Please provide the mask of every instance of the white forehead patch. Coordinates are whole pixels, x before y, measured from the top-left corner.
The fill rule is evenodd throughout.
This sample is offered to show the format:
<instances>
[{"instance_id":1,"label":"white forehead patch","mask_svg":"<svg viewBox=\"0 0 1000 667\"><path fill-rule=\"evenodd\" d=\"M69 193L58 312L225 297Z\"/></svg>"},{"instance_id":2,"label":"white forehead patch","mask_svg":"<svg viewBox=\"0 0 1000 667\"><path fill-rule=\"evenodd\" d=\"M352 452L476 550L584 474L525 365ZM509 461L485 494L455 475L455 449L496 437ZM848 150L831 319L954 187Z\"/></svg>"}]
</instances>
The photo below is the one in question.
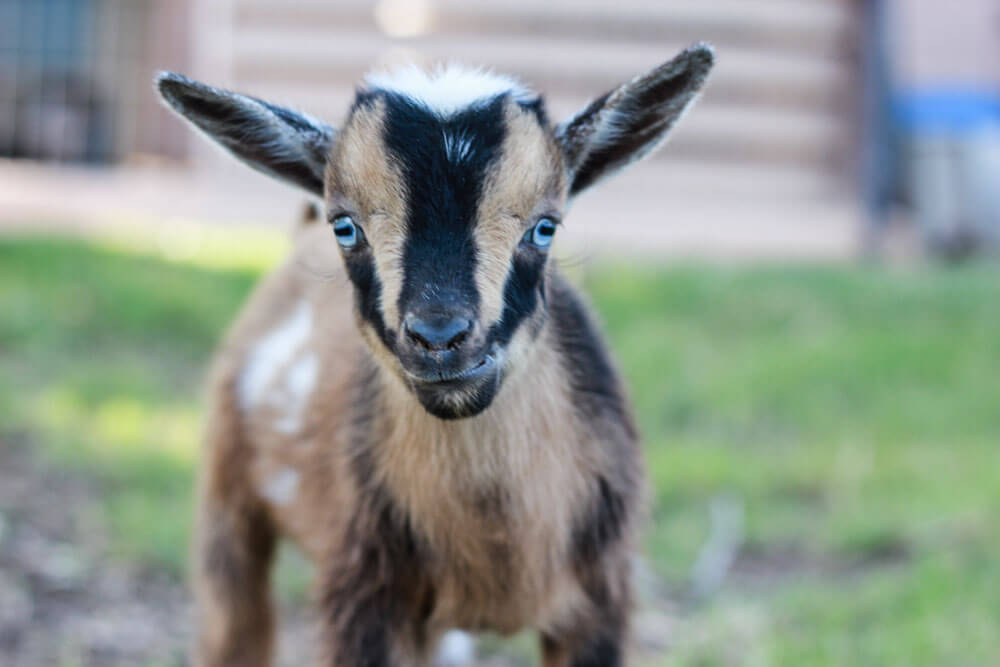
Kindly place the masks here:
<instances>
[{"instance_id":1,"label":"white forehead patch","mask_svg":"<svg viewBox=\"0 0 1000 667\"><path fill-rule=\"evenodd\" d=\"M388 71L371 73L366 76L364 82L367 88L400 94L442 116L450 116L462 110L504 94L510 94L517 102L530 103L538 100L538 95L513 78L478 68L471 68L455 64L441 65L430 73L414 65L405 66Z\"/></svg>"}]
</instances>

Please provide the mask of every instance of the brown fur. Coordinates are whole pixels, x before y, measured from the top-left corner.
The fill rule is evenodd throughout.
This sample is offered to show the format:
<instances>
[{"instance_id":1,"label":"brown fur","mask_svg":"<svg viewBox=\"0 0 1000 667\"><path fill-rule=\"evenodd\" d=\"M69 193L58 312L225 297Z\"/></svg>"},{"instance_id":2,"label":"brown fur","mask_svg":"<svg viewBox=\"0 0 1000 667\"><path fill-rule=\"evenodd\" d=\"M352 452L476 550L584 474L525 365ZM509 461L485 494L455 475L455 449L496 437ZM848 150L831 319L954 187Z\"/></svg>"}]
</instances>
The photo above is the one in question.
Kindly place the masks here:
<instances>
[{"instance_id":1,"label":"brown fur","mask_svg":"<svg viewBox=\"0 0 1000 667\"><path fill-rule=\"evenodd\" d=\"M340 270L323 280L302 267L339 265L326 227L315 225L301 230L293 257L259 287L225 343L217 363L213 407L202 487L198 565L204 636L200 651L201 665L248 664L222 656L250 655L264 665L270 641L266 578L276 531L294 539L319 567L320 587L329 599L338 584L370 577L356 532L378 524L377 510L358 500L364 495L352 470L358 375L369 364L371 377L382 389L378 405L369 405L377 447L371 454L371 477L361 482L382 488L406 514L411 528L420 535L419 551L432 555L418 573L410 563L381 563L412 577L414 590L404 592L418 607L433 590L432 608L423 619L392 664L419 664L435 637L452 626L508 632L532 626L553 637L590 624L603 612L593 603L606 598L616 608L628 608L627 573L630 542L627 537L595 563L575 563L572 530L593 492L593 480L609 468L609 449L598 433L582 422L567 389L570 383L553 347L551 327L544 328L536 345L523 346L525 355L492 406L480 416L444 422L428 415L396 377L371 360L351 316L350 288ZM266 405L246 413L233 396L252 346L289 315L301 300L312 305L315 321L306 347L318 357L322 371L307 406L299 433L289 436L273 429L274 415ZM261 490L286 468L300 475L297 489L287 504L270 503ZM638 470L626 471L628 485L638 483ZM378 571L378 578L399 576ZM617 574L606 582L604 572ZM564 664L552 657L546 664Z\"/></svg>"},{"instance_id":2,"label":"brown fur","mask_svg":"<svg viewBox=\"0 0 1000 667\"><path fill-rule=\"evenodd\" d=\"M351 286L326 225L299 226L293 256L260 285L224 343L215 367L212 410L201 487L197 561L199 604L204 615L197 662L203 665L268 664L272 616L266 581L277 535L289 536L317 565L316 591L323 627L322 662L331 665L425 665L438 636L453 627L509 633L532 627L542 633L545 666L577 667L618 664L627 626L631 549L642 478L634 428L614 370L581 389L580 373L606 358L573 358L597 339L577 297L552 268L545 277L552 313L540 310L508 346L508 376L490 408L475 417L449 421L430 416L403 382L396 360L352 311ZM567 185L554 139L526 112L512 105L506 116L511 127L502 159L488 178L475 238L481 262L476 278L487 322L499 318L507 266L524 232L538 215L563 208ZM384 111L378 104L354 113L335 146L327 175L328 211L346 210L364 219L384 292L380 307L387 322L397 322L404 188L397 169L376 140ZM293 408L295 374L310 368L318 371L303 405ZM265 353L269 342L282 338L282 354Z\"/></svg>"},{"instance_id":3,"label":"brown fur","mask_svg":"<svg viewBox=\"0 0 1000 667\"><path fill-rule=\"evenodd\" d=\"M327 216L351 216L337 225L339 241L308 211L298 228L292 257L260 284L217 355L199 498L196 583L202 621L196 661L199 665L266 665L271 657L273 618L267 577L278 537L290 537L316 564L322 664L344 666L426 665L437 637L452 627L508 633L527 627L539 631L545 667L620 667L625 661L633 538L642 498L642 462L628 400L587 307L546 260L552 228L570 197L656 148L702 87L715 59L711 47L700 43L596 100L558 127L549 125L542 101L506 78L452 68L424 79L411 71L367 79L340 131L300 113L164 71L155 78L166 103L249 166L325 197ZM441 134L466 122L453 105L476 111L475 138ZM395 94L422 106L426 87L436 85L446 94L415 115Z\"/></svg>"},{"instance_id":4,"label":"brown fur","mask_svg":"<svg viewBox=\"0 0 1000 667\"><path fill-rule=\"evenodd\" d=\"M384 102L379 100L370 108L358 108L351 116L334 148L330 163L339 167L327 170L326 179L330 202L328 208L333 213L341 207L367 221L366 231L377 261L376 267L382 283L382 304L383 316L388 323L397 321L396 305L402 285L402 258L405 235L405 204L407 195L399 169L389 158L381 135L385 113Z\"/></svg>"}]
</instances>

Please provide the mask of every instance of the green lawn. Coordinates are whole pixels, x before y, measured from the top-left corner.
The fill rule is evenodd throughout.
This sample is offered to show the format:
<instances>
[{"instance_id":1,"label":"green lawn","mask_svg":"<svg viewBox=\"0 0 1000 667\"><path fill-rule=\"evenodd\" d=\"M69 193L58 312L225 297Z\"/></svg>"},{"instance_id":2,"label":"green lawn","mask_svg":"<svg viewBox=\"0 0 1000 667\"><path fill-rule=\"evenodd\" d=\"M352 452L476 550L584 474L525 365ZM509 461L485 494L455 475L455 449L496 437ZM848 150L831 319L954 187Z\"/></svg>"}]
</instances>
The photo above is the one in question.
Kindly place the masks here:
<instances>
[{"instance_id":1,"label":"green lawn","mask_svg":"<svg viewBox=\"0 0 1000 667\"><path fill-rule=\"evenodd\" d=\"M984 266L901 270L814 267L647 267L602 265L583 274L621 360L638 408L655 495L647 541L648 560L682 608L668 664L980 665L1000 662L1000 270ZM188 552L192 472L197 457L201 386L206 359L259 273L281 255L283 244L258 238L205 238L198 253L182 261L122 245L32 239L0 240L0 435L23 435L57 465L69 466L99 479L118 556L181 574ZM709 505L722 496L745 508L745 543L725 586L708 601L691 602L688 593L692 564L710 532Z\"/></svg>"}]
</instances>

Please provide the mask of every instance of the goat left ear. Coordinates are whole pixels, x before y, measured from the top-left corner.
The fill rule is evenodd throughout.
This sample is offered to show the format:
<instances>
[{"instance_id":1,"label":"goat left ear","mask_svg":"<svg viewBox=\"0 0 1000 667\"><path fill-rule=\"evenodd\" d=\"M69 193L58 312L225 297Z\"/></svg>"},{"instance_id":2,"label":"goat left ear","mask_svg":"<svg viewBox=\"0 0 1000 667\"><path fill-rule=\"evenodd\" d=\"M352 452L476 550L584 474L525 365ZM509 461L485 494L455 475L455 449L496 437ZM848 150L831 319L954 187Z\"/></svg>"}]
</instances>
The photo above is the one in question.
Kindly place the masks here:
<instances>
[{"instance_id":1,"label":"goat left ear","mask_svg":"<svg viewBox=\"0 0 1000 667\"><path fill-rule=\"evenodd\" d=\"M215 88L171 72L161 72L156 78L156 87L169 106L240 160L257 170L299 186L314 194L322 196L325 165L335 133L333 128L304 114L251 97Z\"/></svg>"},{"instance_id":2,"label":"goat left ear","mask_svg":"<svg viewBox=\"0 0 1000 667\"><path fill-rule=\"evenodd\" d=\"M556 137L563 151L570 174L570 196L575 195L606 176L650 154L663 142L671 128L696 98L714 64L714 52L711 46L700 42L690 47L668 62L627 82L616 89L596 99L575 116L556 127Z\"/></svg>"}]
</instances>

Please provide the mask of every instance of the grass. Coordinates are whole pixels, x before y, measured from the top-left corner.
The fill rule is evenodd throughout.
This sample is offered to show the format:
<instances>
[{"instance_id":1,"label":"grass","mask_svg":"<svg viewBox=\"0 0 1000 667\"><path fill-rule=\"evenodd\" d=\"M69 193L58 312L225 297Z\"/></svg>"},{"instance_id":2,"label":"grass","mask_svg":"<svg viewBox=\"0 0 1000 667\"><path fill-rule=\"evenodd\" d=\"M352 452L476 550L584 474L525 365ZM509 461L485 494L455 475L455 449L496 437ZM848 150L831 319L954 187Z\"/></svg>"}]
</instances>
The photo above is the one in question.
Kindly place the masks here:
<instances>
[{"instance_id":1,"label":"grass","mask_svg":"<svg viewBox=\"0 0 1000 667\"><path fill-rule=\"evenodd\" d=\"M776 664L780 665L987 664L1000 658L1000 347L1000 271L985 266L900 272L873 268L795 267L721 268L602 265L583 274L632 388L645 440L654 498L646 544L649 562L676 599L687 600L692 566L711 529L709 506L723 496L745 508L745 544L728 582L710 600L686 604L667 664ZM200 385L209 353L261 271L282 253L265 237L235 249L222 239L197 237L197 250L166 258L150 246L30 239L0 240L0 435L25 433L55 465L71 466L100 480L117 556L180 574L186 559L201 406Z\"/></svg>"},{"instance_id":2,"label":"grass","mask_svg":"<svg viewBox=\"0 0 1000 667\"><path fill-rule=\"evenodd\" d=\"M43 444L45 454L97 475L106 482L108 514L120 554L179 572L183 566L191 507L191 472L195 462L199 425L199 385L207 358L227 321L234 315L257 273L250 270L219 271L172 263L139 254L73 242L27 240L0 242L0 377L6 378L0 389L0 429L25 431Z\"/></svg>"},{"instance_id":3,"label":"grass","mask_svg":"<svg viewBox=\"0 0 1000 667\"><path fill-rule=\"evenodd\" d=\"M767 664L988 664L1000 657L1000 567L990 563L1000 547L1000 334L1000 274L986 267L894 273L884 269L786 268L597 271L589 282L636 396L656 498L649 544L654 564L679 590L708 531L707 506L718 493L738 497L746 506L747 550L764 563L763 583L731 588L698 615L696 627L709 634L675 650L670 663L709 664L731 660L732 635L748 624L753 628L739 662Z\"/></svg>"}]
</instances>

